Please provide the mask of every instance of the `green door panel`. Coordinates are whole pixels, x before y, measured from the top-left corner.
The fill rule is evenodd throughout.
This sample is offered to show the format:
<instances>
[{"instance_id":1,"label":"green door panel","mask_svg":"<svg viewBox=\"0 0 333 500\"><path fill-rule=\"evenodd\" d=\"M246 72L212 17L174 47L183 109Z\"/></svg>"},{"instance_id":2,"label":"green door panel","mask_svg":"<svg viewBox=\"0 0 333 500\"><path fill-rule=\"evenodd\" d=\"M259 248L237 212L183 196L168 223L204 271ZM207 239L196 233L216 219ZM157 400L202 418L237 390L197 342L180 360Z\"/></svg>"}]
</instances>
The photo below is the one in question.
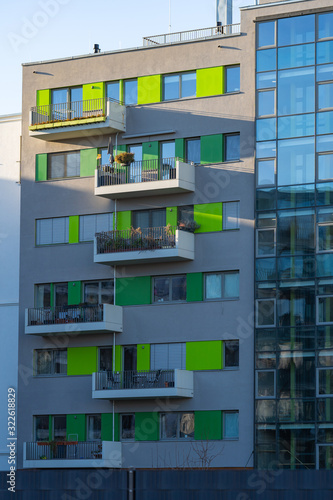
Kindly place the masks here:
<instances>
[{"instance_id":1,"label":"green door panel","mask_svg":"<svg viewBox=\"0 0 333 500\"><path fill-rule=\"evenodd\" d=\"M177 226L178 218L177 210L177 206L173 206L175 207L167 207L166 210L166 225L170 224L172 226Z\"/></svg>"},{"instance_id":2,"label":"green door panel","mask_svg":"<svg viewBox=\"0 0 333 500\"><path fill-rule=\"evenodd\" d=\"M181 161L185 161L185 139L181 138L177 138L179 139L175 139L175 154L176 158L178 157Z\"/></svg>"},{"instance_id":3,"label":"green door panel","mask_svg":"<svg viewBox=\"0 0 333 500\"><path fill-rule=\"evenodd\" d=\"M101 416L101 437L102 441L113 441L113 414L111 413L102 413ZM119 441L119 414L115 413L114 417L115 427L115 432L114 439L115 441Z\"/></svg>"},{"instance_id":4,"label":"green door panel","mask_svg":"<svg viewBox=\"0 0 333 500\"><path fill-rule=\"evenodd\" d=\"M72 441L76 441L75 437L77 434L77 441L86 441L86 414L78 414L74 415L70 414L71 415L66 415L66 434L67 440Z\"/></svg>"},{"instance_id":5,"label":"green door panel","mask_svg":"<svg viewBox=\"0 0 333 500\"><path fill-rule=\"evenodd\" d=\"M74 282L68 282L68 305L76 305L81 303L83 301L81 300L82 294L82 286L81 281L78 281Z\"/></svg>"},{"instance_id":6,"label":"green door panel","mask_svg":"<svg viewBox=\"0 0 333 500\"><path fill-rule=\"evenodd\" d=\"M150 370L150 344L138 344L137 347L137 370L148 371Z\"/></svg>"}]
</instances>

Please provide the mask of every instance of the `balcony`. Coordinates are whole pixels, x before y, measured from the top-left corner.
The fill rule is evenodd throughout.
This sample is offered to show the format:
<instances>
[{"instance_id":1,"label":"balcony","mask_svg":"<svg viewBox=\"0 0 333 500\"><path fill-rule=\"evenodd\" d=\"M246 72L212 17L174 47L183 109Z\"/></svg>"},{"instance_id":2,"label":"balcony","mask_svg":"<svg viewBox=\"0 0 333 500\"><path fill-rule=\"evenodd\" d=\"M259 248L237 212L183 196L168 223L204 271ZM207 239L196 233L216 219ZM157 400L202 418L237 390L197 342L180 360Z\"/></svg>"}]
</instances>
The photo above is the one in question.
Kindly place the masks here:
<instances>
[{"instance_id":1,"label":"balcony","mask_svg":"<svg viewBox=\"0 0 333 500\"><path fill-rule=\"evenodd\" d=\"M189 398L193 397L193 372L179 369L174 369L170 370L136 371L112 372L103 372L93 373L92 377L92 395L93 399L106 399L110 400L119 399L145 399L162 397L179 398Z\"/></svg>"},{"instance_id":2,"label":"balcony","mask_svg":"<svg viewBox=\"0 0 333 500\"><path fill-rule=\"evenodd\" d=\"M60 334L75 335L83 333L97 333L122 332L123 328L123 314L122 307L109 304L87 305L83 305L48 308L31 308L25 310L25 334L47 336L47 335Z\"/></svg>"},{"instance_id":3,"label":"balcony","mask_svg":"<svg viewBox=\"0 0 333 500\"><path fill-rule=\"evenodd\" d=\"M141 230L137 229L119 230L100 233L96 233L94 244L94 262L109 265L175 261L194 260L194 234L171 226L162 227L164 226Z\"/></svg>"},{"instance_id":4,"label":"balcony","mask_svg":"<svg viewBox=\"0 0 333 500\"><path fill-rule=\"evenodd\" d=\"M126 130L126 108L120 102L106 98L95 99L66 103L37 106L32 108L30 114L29 136L49 141L91 136L96 135L123 132Z\"/></svg>"},{"instance_id":5,"label":"balcony","mask_svg":"<svg viewBox=\"0 0 333 500\"><path fill-rule=\"evenodd\" d=\"M122 465L122 452L121 443L108 441L96 442L61 441L57 442L26 442L23 446L23 468L92 468L99 467L120 468Z\"/></svg>"},{"instance_id":6,"label":"balcony","mask_svg":"<svg viewBox=\"0 0 333 500\"><path fill-rule=\"evenodd\" d=\"M181 161L177 158L169 158L134 162L128 166L120 166L119 164L105 165L95 171L95 195L113 199L125 198L135 196L139 197L153 195L158 195L191 192L195 191L195 166Z\"/></svg>"}]
</instances>

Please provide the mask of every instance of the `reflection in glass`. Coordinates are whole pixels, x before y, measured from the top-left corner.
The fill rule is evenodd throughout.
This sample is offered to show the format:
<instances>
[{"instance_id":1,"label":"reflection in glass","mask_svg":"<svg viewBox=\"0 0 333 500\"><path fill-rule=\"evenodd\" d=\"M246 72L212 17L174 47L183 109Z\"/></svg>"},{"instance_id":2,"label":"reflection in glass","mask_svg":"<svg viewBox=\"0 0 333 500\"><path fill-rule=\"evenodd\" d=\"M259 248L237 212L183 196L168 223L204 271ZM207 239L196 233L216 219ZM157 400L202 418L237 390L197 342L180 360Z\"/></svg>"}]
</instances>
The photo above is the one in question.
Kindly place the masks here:
<instances>
[{"instance_id":1,"label":"reflection in glass","mask_svg":"<svg viewBox=\"0 0 333 500\"><path fill-rule=\"evenodd\" d=\"M271 370L272 371L258 371L257 374L257 397L274 397L275 395L275 371Z\"/></svg>"},{"instance_id":2,"label":"reflection in glass","mask_svg":"<svg viewBox=\"0 0 333 500\"><path fill-rule=\"evenodd\" d=\"M296 279L311 278L315 277L315 267L316 265L314 256L290 256L288 257L283 257L278 259L278 265L279 279L289 279L293 278Z\"/></svg>"},{"instance_id":3,"label":"reflection in glass","mask_svg":"<svg viewBox=\"0 0 333 500\"><path fill-rule=\"evenodd\" d=\"M261 89L270 88L276 87L276 73L274 70L273 72L261 73L257 74L257 89Z\"/></svg>"},{"instance_id":4,"label":"reflection in glass","mask_svg":"<svg viewBox=\"0 0 333 500\"><path fill-rule=\"evenodd\" d=\"M274 141L269 141L265 142L257 143L256 148L256 154L257 158L271 158L276 156L276 142Z\"/></svg>"},{"instance_id":5,"label":"reflection in glass","mask_svg":"<svg viewBox=\"0 0 333 500\"><path fill-rule=\"evenodd\" d=\"M278 44L279 46L300 44L309 42L313 42L315 39L315 15L306 15L304 16L300 16L282 19L278 19Z\"/></svg>"},{"instance_id":6,"label":"reflection in glass","mask_svg":"<svg viewBox=\"0 0 333 500\"><path fill-rule=\"evenodd\" d=\"M275 160L258 160L257 165L257 179L258 186L265 185L274 185L275 183Z\"/></svg>"},{"instance_id":7,"label":"reflection in glass","mask_svg":"<svg viewBox=\"0 0 333 500\"><path fill-rule=\"evenodd\" d=\"M316 138L316 146L317 152L320 152L333 151L333 135L328 135L324 136L320 136Z\"/></svg>"},{"instance_id":8,"label":"reflection in glass","mask_svg":"<svg viewBox=\"0 0 333 500\"><path fill-rule=\"evenodd\" d=\"M271 71L276 69L276 49L267 49L263 50L257 51L257 70L258 72L265 71Z\"/></svg>"},{"instance_id":9,"label":"reflection in glass","mask_svg":"<svg viewBox=\"0 0 333 500\"><path fill-rule=\"evenodd\" d=\"M317 64L332 63L333 61L333 40L329 40L331 41L326 41L317 43Z\"/></svg>"},{"instance_id":10,"label":"reflection in glass","mask_svg":"<svg viewBox=\"0 0 333 500\"><path fill-rule=\"evenodd\" d=\"M282 187L278 188L278 209L307 207L315 205L315 184L307 184L305 185L298 185Z\"/></svg>"},{"instance_id":11,"label":"reflection in glass","mask_svg":"<svg viewBox=\"0 0 333 500\"><path fill-rule=\"evenodd\" d=\"M304 286L307 282L300 281L296 283L300 286L292 286L290 282L281 283L287 287L284 288L280 288L277 303L278 326L290 326L311 325L315 324L315 286Z\"/></svg>"},{"instance_id":12,"label":"reflection in glass","mask_svg":"<svg viewBox=\"0 0 333 500\"><path fill-rule=\"evenodd\" d=\"M275 192L276 192L275 188L270 188L272 189L258 189L256 193L256 210L260 211L263 210L271 210L276 208L276 201Z\"/></svg>"},{"instance_id":13,"label":"reflection in glass","mask_svg":"<svg viewBox=\"0 0 333 500\"><path fill-rule=\"evenodd\" d=\"M283 140L278 141L278 185L304 184L307 183L314 182L315 178L314 157L314 137L306 138Z\"/></svg>"},{"instance_id":14,"label":"reflection in glass","mask_svg":"<svg viewBox=\"0 0 333 500\"><path fill-rule=\"evenodd\" d=\"M305 45L299 45L288 47L278 48L278 69L284 69L297 67L315 65L315 44L307 44Z\"/></svg>"},{"instance_id":15,"label":"reflection in glass","mask_svg":"<svg viewBox=\"0 0 333 500\"><path fill-rule=\"evenodd\" d=\"M276 138L276 118L268 118L266 119L261 119L256 121L256 125L257 141L262 141L274 139Z\"/></svg>"},{"instance_id":16,"label":"reflection in glass","mask_svg":"<svg viewBox=\"0 0 333 500\"><path fill-rule=\"evenodd\" d=\"M258 116L274 115L275 113L275 90L271 90L269 91L264 91L258 92Z\"/></svg>"},{"instance_id":17,"label":"reflection in glass","mask_svg":"<svg viewBox=\"0 0 333 500\"><path fill-rule=\"evenodd\" d=\"M240 66L227 66L225 70L226 70L226 87L225 91L228 93L229 92L236 92L240 91Z\"/></svg>"},{"instance_id":18,"label":"reflection in glass","mask_svg":"<svg viewBox=\"0 0 333 500\"><path fill-rule=\"evenodd\" d=\"M186 73L181 75L181 97L186 97L195 96L196 94L196 73Z\"/></svg>"},{"instance_id":19,"label":"reflection in glass","mask_svg":"<svg viewBox=\"0 0 333 500\"><path fill-rule=\"evenodd\" d=\"M114 82L110 82L106 84L106 97L115 100L119 101L120 91L119 81Z\"/></svg>"},{"instance_id":20,"label":"reflection in glass","mask_svg":"<svg viewBox=\"0 0 333 500\"><path fill-rule=\"evenodd\" d=\"M263 22L258 24L258 48L266 46L274 46L275 44L275 21L271 21L267 22Z\"/></svg>"},{"instance_id":21,"label":"reflection in glass","mask_svg":"<svg viewBox=\"0 0 333 500\"><path fill-rule=\"evenodd\" d=\"M333 36L333 13L331 12L332 13L327 13L319 14L318 17L318 38L332 38Z\"/></svg>"},{"instance_id":22,"label":"reflection in glass","mask_svg":"<svg viewBox=\"0 0 333 500\"><path fill-rule=\"evenodd\" d=\"M304 68L284 70L278 72L278 115L298 114L312 112L315 110L315 75L313 66L312 67Z\"/></svg>"},{"instance_id":23,"label":"reflection in glass","mask_svg":"<svg viewBox=\"0 0 333 500\"><path fill-rule=\"evenodd\" d=\"M125 105L132 105L137 104L137 81L138 80L135 79L131 80L125 80L124 83L124 93Z\"/></svg>"},{"instance_id":24,"label":"reflection in glass","mask_svg":"<svg viewBox=\"0 0 333 500\"><path fill-rule=\"evenodd\" d=\"M331 182L327 183L317 184L316 189L316 195L317 205L333 205L333 182Z\"/></svg>"},{"instance_id":25,"label":"reflection in glass","mask_svg":"<svg viewBox=\"0 0 333 500\"><path fill-rule=\"evenodd\" d=\"M168 76L164 76L163 81L163 96L164 100L168 100L177 99L179 98L179 75L170 75Z\"/></svg>"},{"instance_id":26,"label":"reflection in glass","mask_svg":"<svg viewBox=\"0 0 333 500\"><path fill-rule=\"evenodd\" d=\"M262 300L257 300L257 326L274 326L275 324L275 300L264 299Z\"/></svg>"},{"instance_id":27,"label":"reflection in glass","mask_svg":"<svg viewBox=\"0 0 333 500\"><path fill-rule=\"evenodd\" d=\"M257 256L275 255L275 229L257 229Z\"/></svg>"},{"instance_id":28,"label":"reflection in glass","mask_svg":"<svg viewBox=\"0 0 333 500\"><path fill-rule=\"evenodd\" d=\"M276 278L276 259L274 258L267 258L262 259L262 258L256 260L256 280L258 281L262 281L275 280Z\"/></svg>"},{"instance_id":29,"label":"reflection in glass","mask_svg":"<svg viewBox=\"0 0 333 500\"><path fill-rule=\"evenodd\" d=\"M328 81L333 80L333 65L331 64L327 65L321 66L317 66L317 81Z\"/></svg>"},{"instance_id":30,"label":"reflection in glass","mask_svg":"<svg viewBox=\"0 0 333 500\"><path fill-rule=\"evenodd\" d=\"M333 83L326 83L328 84L324 84L318 85L318 109L331 108L333 107Z\"/></svg>"},{"instance_id":31,"label":"reflection in glass","mask_svg":"<svg viewBox=\"0 0 333 500\"><path fill-rule=\"evenodd\" d=\"M322 155L318 155L318 180L322 180L331 179L333 178L333 155L332 153L330 154Z\"/></svg>"},{"instance_id":32,"label":"reflection in glass","mask_svg":"<svg viewBox=\"0 0 333 500\"><path fill-rule=\"evenodd\" d=\"M278 118L278 139L308 136L315 135L315 114L306 114L304 115L297 115L281 117Z\"/></svg>"},{"instance_id":33,"label":"reflection in glass","mask_svg":"<svg viewBox=\"0 0 333 500\"><path fill-rule=\"evenodd\" d=\"M315 216L313 210L299 210L295 211L285 211L279 212L278 217L277 240L277 255L283 255L310 254L314 253L315 247Z\"/></svg>"},{"instance_id":34,"label":"reflection in glass","mask_svg":"<svg viewBox=\"0 0 333 500\"><path fill-rule=\"evenodd\" d=\"M332 134L333 132L333 111L327 111L323 112L317 113L317 134Z\"/></svg>"}]
</instances>

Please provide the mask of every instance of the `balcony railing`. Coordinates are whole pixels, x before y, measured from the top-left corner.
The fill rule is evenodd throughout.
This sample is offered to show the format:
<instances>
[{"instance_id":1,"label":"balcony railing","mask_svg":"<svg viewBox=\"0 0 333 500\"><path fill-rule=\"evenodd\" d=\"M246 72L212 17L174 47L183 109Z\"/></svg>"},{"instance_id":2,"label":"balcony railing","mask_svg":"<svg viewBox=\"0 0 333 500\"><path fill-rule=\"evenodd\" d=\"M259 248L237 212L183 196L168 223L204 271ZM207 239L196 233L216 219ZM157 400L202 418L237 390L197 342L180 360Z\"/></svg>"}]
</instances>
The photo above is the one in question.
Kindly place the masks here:
<instances>
[{"instance_id":1,"label":"balcony railing","mask_svg":"<svg viewBox=\"0 0 333 500\"><path fill-rule=\"evenodd\" d=\"M97 170L97 187L106 186L110 186L134 183L138 183L176 179L176 163L180 158L168 158L164 159L157 159L132 162L129 166L123 166L116 163L101 166Z\"/></svg>"},{"instance_id":2,"label":"balcony railing","mask_svg":"<svg viewBox=\"0 0 333 500\"><path fill-rule=\"evenodd\" d=\"M176 242L175 234L177 227L168 225L166 226L142 229L134 229L120 230L98 233L96 235L96 240L97 254L124 252L163 249L175 248Z\"/></svg>"},{"instance_id":3,"label":"balcony railing","mask_svg":"<svg viewBox=\"0 0 333 500\"><path fill-rule=\"evenodd\" d=\"M188 42L199 39L211 38L224 36L228 36L236 34L240 34L240 24L229 24L231 25L217 26L212 27L194 30L180 32L170 33L146 37L143 38L143 46L155 46L165 44L169 44L183 42Z\"/></svg>"},{"instance_id":4,"label":"balcony railing","mask_svg":"<svg viewBox=\"0 0 333 500\"><path fill-rule=\"evenodd\" d=\"M110 98L99 98L87 100L70 102L37 106L32 108L31 109L31 125L39 125L58 122L69 122L75 120L81 120L89 118L101 117L106 115L107 107L107 101L112 101L121 104L123 103Z\"/></svg>"},{"instance_id":5,"label":"balcony railing","mask_svg":"<svg viewBox=\"0 0 333 500\"><path fill-rule=\"evenodd\" d=\"M98 442L86 442L68 441L60 442L55 441L53 442L32 442L26 443L26 460L37 460L41 459L46 460L93 459L102 458L102 443Z\"/></svg>"},{"instance_id":6,"label":"balcony railing","mask_svg":"<svg viewBox=\"0 0 333 500\"><path fill-rule=\"evenodd\" d=\"M69 323L80 323L99 322L103 321L103 304L96 305L68 306L49 308L28 308L28 326L37 325L51 325Z\"/></svg>"},{"instance_id":7,"label":"balcony railing","mask_svg":"<svg viewBox=\"0 0 333 500\"><path fill-rule=\"evenodd\" d=\"M174 370L153 370L151 371L135 371L113 372L100 372L96 373L95 384L95 390L108 390L131 389L142 389L161 388L174 387L175 383L175 374Z\"/></svg>"}]
</instances>

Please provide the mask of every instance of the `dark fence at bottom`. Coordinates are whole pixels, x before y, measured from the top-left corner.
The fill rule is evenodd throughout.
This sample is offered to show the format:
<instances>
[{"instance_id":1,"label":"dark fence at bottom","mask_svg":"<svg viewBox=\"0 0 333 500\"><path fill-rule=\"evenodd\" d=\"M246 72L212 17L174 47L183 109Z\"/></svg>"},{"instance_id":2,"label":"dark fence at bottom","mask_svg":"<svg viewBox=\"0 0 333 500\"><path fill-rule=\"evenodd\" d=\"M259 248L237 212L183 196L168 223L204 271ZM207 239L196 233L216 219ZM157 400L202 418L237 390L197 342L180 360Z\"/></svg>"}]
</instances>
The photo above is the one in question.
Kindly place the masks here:
<instances>
[{"instance_id":1,"label":"dark fence at bottom","mask_svg":"<svg viewBox=\"0 0 333 500\"><path fill-rule=\"evenodd\" d=\"M0 499L31 500L175 500L333 500L333 471L321 470L322 471L308 470L297 471L281 470L264 471L260 470L138 470L134 472L134 488L133 495L129 488L129 470L99 469L22 470L16 471L16 495L7 491L8 471L0 472Z\"/></svg>"}]
</instances>

